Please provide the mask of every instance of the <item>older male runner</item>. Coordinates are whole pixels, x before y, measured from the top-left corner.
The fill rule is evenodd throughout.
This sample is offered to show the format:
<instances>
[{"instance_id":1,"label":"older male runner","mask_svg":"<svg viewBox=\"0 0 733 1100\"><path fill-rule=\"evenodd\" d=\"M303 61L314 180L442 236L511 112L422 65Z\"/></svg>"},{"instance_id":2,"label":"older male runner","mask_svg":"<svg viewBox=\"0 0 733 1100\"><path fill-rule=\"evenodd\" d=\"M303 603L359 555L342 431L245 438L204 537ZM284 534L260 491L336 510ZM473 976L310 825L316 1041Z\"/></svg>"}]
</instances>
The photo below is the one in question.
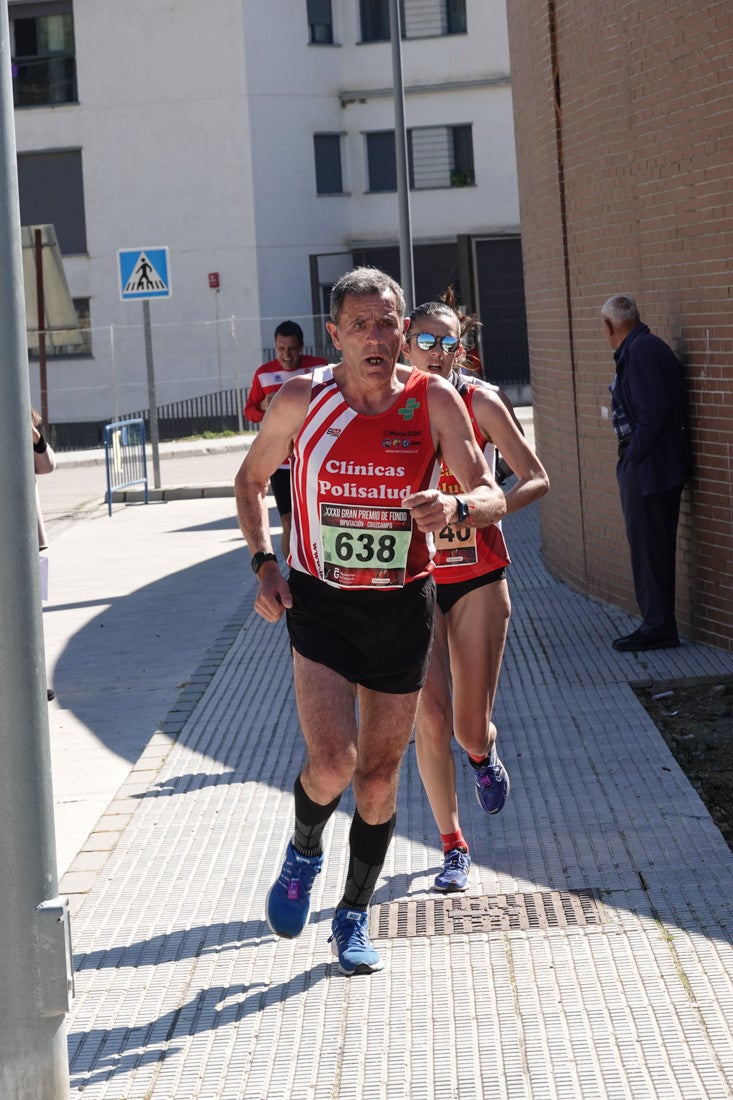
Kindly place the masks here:
<instances>
[{"instance_id":1,"label":"older male runner","mask_svg":"<svg viewBox=\"0 0 733 1100\"><path fill-rule=\"evenodd\" d=\"M344 974L371 973L384 965L368 938L367 911L394 830L399 767L414 724L418 695L427 673L433 633L435 598L429 533L453 524L486 526L500 519L506 507L476 441L463 403L448 382L397 363L406 327L403 292L391 278L374 268L358 268L342 277L333 288L328 331L343 360L286 383L272 401L272 408L236 477L238 516L259 582L255 609L273 623L285 612L292 647L297 707L308 760L295 783L295 828L280 875L267 896L267 921L273 932L286 938L299 935L308 920L311 887L323 863L322 832L351 781L356 805L350 832L350 855L345 887L332 923L333 948ZM287 454L292 454L293 530L287 582L280 571L270 542L265 501L269 476ZM439 450L466 494L459 509L455 497L438 491Z\"/></svg>"}]
</instances>

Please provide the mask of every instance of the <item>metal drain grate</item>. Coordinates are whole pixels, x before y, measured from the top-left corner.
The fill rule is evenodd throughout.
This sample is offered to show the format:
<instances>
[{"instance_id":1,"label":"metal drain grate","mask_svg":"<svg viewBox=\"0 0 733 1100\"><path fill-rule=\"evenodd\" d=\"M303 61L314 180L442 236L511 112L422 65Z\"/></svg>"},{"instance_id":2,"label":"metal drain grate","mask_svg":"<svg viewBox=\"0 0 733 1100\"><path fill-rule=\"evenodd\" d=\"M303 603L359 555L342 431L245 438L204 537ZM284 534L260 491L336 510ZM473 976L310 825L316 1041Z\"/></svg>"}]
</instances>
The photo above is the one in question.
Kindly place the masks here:
<instances>
[{"instance_id":1,"label":"metal drain grate","mask_svg":"<svg viewBox=\"0 0 733 1100\"><path fill-rule=\"evenodd\" d=\"M373 938L389 939L414 937L518 930L547 929L600 925L603 921L594 892L590 890L555 891L477 896L454 895L445 897L397 901L372 907L370 918L370 933Z\"/></svg>"}]
</instances>

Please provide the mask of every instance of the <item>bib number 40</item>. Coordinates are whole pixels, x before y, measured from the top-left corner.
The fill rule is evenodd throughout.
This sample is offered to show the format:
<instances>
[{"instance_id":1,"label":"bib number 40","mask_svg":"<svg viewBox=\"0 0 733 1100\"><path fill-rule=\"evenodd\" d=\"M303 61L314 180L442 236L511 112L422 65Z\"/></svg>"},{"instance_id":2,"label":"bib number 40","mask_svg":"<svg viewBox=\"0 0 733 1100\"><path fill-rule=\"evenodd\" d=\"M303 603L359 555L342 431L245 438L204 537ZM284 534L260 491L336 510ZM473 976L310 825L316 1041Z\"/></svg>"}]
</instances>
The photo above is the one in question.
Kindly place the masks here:
<instances>
[{"instance_id":1,"label":"bib number 40","mask_svg":"<svg viewBox=\"0 0 733 1100\"><path fill-rule=\"evenodd\" d=\"M462 542L468 542L472 539L473 529L466 527L455 529L447 525L439 533L439 538L441 542L451 544L455 541Z\"/></svg>"}]
</instances>

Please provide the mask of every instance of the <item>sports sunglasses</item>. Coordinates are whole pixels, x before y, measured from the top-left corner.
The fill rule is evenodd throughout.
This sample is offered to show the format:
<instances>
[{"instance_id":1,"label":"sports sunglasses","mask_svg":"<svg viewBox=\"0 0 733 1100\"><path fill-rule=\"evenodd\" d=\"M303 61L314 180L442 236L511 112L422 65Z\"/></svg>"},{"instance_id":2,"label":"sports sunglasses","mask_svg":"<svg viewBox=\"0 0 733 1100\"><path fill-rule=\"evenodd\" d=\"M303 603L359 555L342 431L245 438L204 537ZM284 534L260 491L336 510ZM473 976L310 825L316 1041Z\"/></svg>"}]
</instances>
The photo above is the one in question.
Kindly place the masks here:
<instances>
[{"instance_id":1,"label":"sports sunglasses","mask_svg":"<svg viewBox=\"0 0 733 1100\"><path fill-rule=\"evenodd\" d=\"M461 340L455 336L447 335L440 338L432 334L425 332L421 332L412 337L415 341L419 349L426 352L431 350L439 343L444 354L451 354L455 352Z\"/></svg>"}]
</instances>

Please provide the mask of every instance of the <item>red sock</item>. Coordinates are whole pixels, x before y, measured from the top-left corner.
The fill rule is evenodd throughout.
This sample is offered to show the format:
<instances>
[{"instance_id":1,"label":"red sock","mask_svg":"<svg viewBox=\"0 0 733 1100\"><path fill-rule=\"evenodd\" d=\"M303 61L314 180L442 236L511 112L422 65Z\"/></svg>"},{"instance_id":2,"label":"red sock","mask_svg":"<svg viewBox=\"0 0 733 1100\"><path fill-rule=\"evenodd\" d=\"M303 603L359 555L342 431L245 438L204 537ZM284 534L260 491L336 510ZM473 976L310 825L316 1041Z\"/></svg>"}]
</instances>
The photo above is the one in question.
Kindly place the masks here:
<instances>
[{"instance_id":1,"label":"red sock","mask_svg":"<svg viewBox=\"0 0 733 1100\"><path fill-rule=\"evenodd\" d=\"M481 765L488 759L490 754L485 754L475 755L469 753L468 755L471 762L475 765Z\"/></svg>"},{"instance_id":2,"label":"red sock","mask_svg":"<svg viewBox=\"0 0 733 1100\"><path fill-rule=\"evenodd\" d=\"M444 854L456 848L460 848L467 853L469 849L461 831L459 827L458 831L448 834L441 834L441 838Z\"/></svg>"}]
</instances>

